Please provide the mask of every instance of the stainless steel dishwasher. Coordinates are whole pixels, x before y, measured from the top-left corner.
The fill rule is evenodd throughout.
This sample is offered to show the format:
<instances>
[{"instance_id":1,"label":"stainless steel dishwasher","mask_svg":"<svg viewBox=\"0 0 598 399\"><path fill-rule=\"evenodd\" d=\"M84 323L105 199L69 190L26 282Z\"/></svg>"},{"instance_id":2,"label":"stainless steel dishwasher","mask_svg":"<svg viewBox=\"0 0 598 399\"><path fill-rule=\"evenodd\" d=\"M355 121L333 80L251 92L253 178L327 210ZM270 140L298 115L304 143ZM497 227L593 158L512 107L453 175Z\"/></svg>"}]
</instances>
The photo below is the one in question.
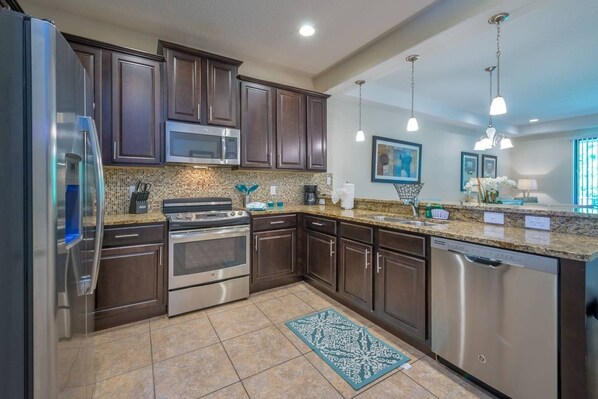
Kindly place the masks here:
<instances>
[{"instance_id":1,"label":"stainless steel dishwasher","mask_svg":"<svg viewBox=\"0 0 598 399\"><path fill-rule=\"evenodd\" d=\"M433 352L488 385L513 398L558 398L558 362L557 295L558 263L556 259L461 242L432 236L431 283L431 344Z\"/></svg>"}]
</instances>

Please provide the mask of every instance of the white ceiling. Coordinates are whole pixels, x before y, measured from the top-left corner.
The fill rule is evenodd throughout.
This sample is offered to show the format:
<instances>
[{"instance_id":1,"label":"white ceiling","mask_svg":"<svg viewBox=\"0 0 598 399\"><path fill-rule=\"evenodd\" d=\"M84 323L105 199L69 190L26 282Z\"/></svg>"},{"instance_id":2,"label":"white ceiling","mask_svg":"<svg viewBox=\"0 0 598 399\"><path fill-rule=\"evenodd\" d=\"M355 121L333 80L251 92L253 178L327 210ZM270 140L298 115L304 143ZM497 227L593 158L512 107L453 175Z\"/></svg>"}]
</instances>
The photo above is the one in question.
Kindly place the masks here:
<instances>
[{"instance_id":1,"label":"white ceiling","mask_svg":"<svg viewBox=\"0 0 598 399\"><path fill-rule=\"evenodd\" d=\"M30 3L58 9L77 15L137 31L170 38L201 49L205 49L241 59L248 58L257 59L279 66L313 75L323 71L385 33L434 2L436 0L324 0L100 0L31 0ZM298 35L299 26L309 22L316 28L316 34L308 39Z\"/></svg>"},{"instance_id":2,"label":"white ceiling","mask_svg":"<svg viewBox=\"0 0 598 399\"><path fill-rule=\"evenodd\" d=\"M422 55L416 63L416 83L415 112L451 122L472 127L486 125L488 121L489 97L489 77L483 68L496 64L496 27L487 23L487 19L496 12L509 12L512 16L501 26L501 93L508 104L508 114L493 118L499 130L516 134L534 134L598 126L598 0L509 0L498 2L490 12L467 20L401 54L403 60L405 55L413 53ZM378 71L363 87L364 97L369 100L406 108L410 108L410 63L404 61L382 74ZM357 92L354 86L345 92L355 96ZM537 117L541 122L532 125L527 121Z\"/></svg>"}]
</instances>

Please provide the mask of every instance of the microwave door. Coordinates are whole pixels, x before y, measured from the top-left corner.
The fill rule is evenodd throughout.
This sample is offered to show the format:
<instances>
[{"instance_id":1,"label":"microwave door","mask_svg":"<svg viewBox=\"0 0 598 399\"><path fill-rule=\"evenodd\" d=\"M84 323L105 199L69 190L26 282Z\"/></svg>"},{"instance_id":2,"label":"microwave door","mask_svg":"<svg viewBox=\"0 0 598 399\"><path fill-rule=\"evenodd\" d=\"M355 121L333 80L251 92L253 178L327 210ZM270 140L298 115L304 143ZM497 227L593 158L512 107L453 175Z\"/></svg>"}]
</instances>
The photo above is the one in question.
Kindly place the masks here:
<instances>
[{"instance_id":1,"label":"microwave door","mask_svg":"<svg viewBox=\"0 0 598 399\"><path fill-rule=\"evenodd\" d=\"M204 164L213 165L238 165L240 152L238 143L240 132L235 129L230 129L206 126L195 125L186 123L168 121L166 124L166 162L173 163Z\"/></svg>"}]
</instances>

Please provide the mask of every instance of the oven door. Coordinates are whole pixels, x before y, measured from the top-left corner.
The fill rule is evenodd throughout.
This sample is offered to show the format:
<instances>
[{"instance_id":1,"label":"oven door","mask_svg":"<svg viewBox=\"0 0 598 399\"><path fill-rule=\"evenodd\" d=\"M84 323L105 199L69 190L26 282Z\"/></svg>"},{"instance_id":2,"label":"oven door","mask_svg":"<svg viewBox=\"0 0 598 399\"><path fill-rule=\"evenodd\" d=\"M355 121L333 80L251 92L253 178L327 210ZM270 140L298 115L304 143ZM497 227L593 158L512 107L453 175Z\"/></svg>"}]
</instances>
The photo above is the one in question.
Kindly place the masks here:
<instances>
[{"instance_id":1,"label":"oven door","mask_svg":"<svg viewBox=\"0 0 598 399\"><path fill-rule=\"evenodd\" d=\"M214 165L239 165L240 155L240 131L236 129L208 126L203 126L192 124L168 121L166 124L166 162L175 163L209 164Z\"/></svg>"},{"instance_id":2,"label":"oven door","mask_svg":"<svg viewBox=\"0 0 598 399\"><path fill-rule=\"evenodd\" d=\"M249 225L198 230L169 232L169 290L193 286L240 276L249 275Z\"/></svg>"}]
</instances>

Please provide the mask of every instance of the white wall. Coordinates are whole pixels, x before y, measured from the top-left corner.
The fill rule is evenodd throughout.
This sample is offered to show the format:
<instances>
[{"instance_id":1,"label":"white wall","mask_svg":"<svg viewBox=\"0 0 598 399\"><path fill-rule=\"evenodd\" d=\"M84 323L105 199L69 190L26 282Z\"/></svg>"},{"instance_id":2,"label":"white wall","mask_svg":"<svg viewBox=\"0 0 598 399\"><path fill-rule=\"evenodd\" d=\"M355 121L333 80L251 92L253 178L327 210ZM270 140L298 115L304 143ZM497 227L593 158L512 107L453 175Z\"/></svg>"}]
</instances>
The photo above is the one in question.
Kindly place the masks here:
<instances>
[{"instance_id":1,"label":"white wall","mask_svg":"<svg viewBox=\"0 0 598 399\"><path fill-rule=\"evenodd\" d=\"M484 131L474 132L446 124L439 123L417 115L420 129L418 132L406 132L406 123L409 117L409 111L374 103L364 103L362 108L363 126L367 141L359 143L355 142L355 134L358 127L358 105L356 100L341 96L332 96L328 102L328 168L334 175L334 186L338 187L347 180L355 184L357 198L398 199L397 195L392 183L371 183L372 135L380 136L422 144L422 180L425 184L420 195L420 199L455 201L462 199L463 195L460 191L460 157L462 151L473 152L473 146ZM498 176L508 175L510 160L510 150L492 150L485 153L498 156Z\"/></svg>"},{"instance_id":2,"label":"white wall","mask_svg":"<svg viewBox=\"0 0 598 399\"><path fill-rule=\"evenodd\" d=\"M572 133L562 133L555 135L550 135L523 137L513 142L517 146L512 150L510 175L516 178L536 178L538 185L538 191L531 193L532 197L537 195L539 203L552 204L562 203L569 204L573 203L573 160Z\"/></svg>"},{"instance_id":3,"label":"white wall","mask_svg":"<svg viewBox=\"0 0 598 399\"><path fill-rule=\"evenodd\" d=\"M158 39L160 39L219 54L244 61L239 70L240 74L307 89L313 89L313 83L311 77L306 74L302 74L272 65L256 59L251 59L234 54L226 54L213 50L201 43L195 42L186 37L159 37L155 35L131 30L103 22L81 17L62 11L32 3L26 0L20 0L20 4L26 12L38 18L48 18L54 21L59 30L68 33L116 45L132 48L155 54L158 46Z\"/></svg>"}]
</instances>

